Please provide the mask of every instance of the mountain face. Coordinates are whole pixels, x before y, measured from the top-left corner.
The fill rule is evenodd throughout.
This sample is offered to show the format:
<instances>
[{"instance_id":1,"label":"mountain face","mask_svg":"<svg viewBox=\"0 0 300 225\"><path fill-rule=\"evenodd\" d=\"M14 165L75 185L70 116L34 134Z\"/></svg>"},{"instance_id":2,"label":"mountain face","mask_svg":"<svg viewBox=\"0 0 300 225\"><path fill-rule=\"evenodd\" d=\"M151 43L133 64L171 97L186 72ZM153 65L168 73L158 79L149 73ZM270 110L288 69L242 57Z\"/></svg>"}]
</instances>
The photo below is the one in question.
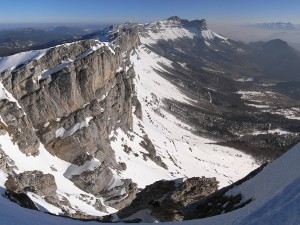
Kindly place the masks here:
<instances>
[{"instance_id":1,"label":"mountain face","mask_svg":"<svg viewBox=\"0 0 300 225\"><path fill-rule=\"evenodd\" d=\"M256 62L265 73L265 77L271 79L275 79L287 81L299 81L300 77L299 72L300 67L298 62L299 62L300 53L294 49L289 46L286 42L279 39L275 39L264 43L252 43L255 47L256 52L255 53Z\"/></svg>"},{"instance_id":2,"label":"mountain face","mask_svg":"<svg viewBox=\"0 0 300 225\"><path fill-rule=\"evenodd\" d=\"M152 221L164 221L183 220L188 207L214 192L237 181L266 161L272 161L281 155L300 140L300 103L287 86L291 80L300 81L297 75L284 75L283 71L289 72L289 65L297 63L298 53L279 39L268 43L255 43L248 45L231 40L210 30L204 20L187 21L174 16L166 20L145 24L131 22L118 26L112 26L84 37L79 41L41 50L20 53L9 57L0 58L0 110L1 120L0 151L1 187L7 190L6 196L10 199L22 198L23 206L57 214L83 219L100 219L106 215L105 220L114 221L147 221L141 217L145 216ZM279 65L278 59L282 56L290 58L284 63ZM271 77L276 70L281 72Z\"/></svg>"}]
</instances>

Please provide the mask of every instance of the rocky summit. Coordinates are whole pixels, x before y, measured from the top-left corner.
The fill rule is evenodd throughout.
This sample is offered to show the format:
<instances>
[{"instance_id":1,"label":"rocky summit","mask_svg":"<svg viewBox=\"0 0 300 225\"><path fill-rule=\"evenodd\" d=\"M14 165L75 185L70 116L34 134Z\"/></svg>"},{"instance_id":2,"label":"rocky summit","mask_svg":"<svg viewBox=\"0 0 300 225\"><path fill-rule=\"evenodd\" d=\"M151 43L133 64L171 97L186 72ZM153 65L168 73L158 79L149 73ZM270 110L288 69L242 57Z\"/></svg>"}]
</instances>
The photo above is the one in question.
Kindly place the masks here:
<instances>
[{"instance_id":1,"label":"rocky summit","mask_svg":"<svg viewBox=\"0 0 300 225\"><path fill-rule=\"evenodd\" d=\"M0 184L3 189L3 196L24 207L44 212L86 220L113 222L159 222L187 220L223 214L252 204L257 193L248 196L243 185L259 175L265 162L272 162L293 147L300 139L300 103L297 71L299 66L300 54L283 41L275 40L265 43L246 44L232 40L210 30L204 19L189 21L175 16L168 19L145 24L130 22L120 25L115 25L81 37L72 42L0 58ZM279 65L278 60L283 57L289 59ZM241 187L241 193L230 193ZM257 168L261 168L243 179L248 174Z\"/></svg>"}]
</instances>

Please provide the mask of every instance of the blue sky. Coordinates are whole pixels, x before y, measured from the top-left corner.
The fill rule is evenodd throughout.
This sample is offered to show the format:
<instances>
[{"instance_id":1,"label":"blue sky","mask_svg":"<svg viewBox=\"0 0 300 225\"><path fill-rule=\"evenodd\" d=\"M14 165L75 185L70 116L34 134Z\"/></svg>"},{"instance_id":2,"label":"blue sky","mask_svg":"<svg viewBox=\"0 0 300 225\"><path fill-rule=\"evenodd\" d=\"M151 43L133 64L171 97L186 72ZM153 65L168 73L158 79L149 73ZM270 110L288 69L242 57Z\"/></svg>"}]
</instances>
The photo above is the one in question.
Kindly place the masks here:
<instances>
[{"instance_id":1,"label":"blue sky","mask_svg":"<svg viewBox=\"0 0 300 225\"><path fill-rule=\"evenodd\" d=\"M208 22L227 22L244 23L278 21L300 23L300 0L284 0L286 1L272 0L202 0L115 0L20 0L2 0L1 4L0 23L76 23L80 23L107 24L124 22L130 20L145 22L157 20L169 17L173 15L177 15L183 18L192 19L200 19L205 18Z\"/></svg>"}]
</instances>

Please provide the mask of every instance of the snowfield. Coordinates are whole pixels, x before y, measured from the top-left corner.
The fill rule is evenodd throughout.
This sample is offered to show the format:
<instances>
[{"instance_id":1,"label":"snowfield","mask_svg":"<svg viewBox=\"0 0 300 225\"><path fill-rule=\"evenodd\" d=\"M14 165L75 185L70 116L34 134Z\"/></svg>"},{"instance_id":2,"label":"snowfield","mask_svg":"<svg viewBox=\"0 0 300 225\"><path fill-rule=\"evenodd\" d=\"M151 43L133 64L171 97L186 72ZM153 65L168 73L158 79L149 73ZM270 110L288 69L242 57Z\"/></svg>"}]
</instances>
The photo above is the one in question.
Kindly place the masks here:
<instances>
[{"instance_id":1,"label":"snowfield","mask_svg":"<svg viewBox=\"0 0 300 225\"><path fill-rule=\"evenodd\" d=\"M183 27L180 21L172 20L163 20L148 24L145 28L146 28L147 32L140 36L141 42L144 44L149 45L156 44L159 40L169 41L173 41L182 38L187 38L192 39L195 37L199 37L204 39L207 46L209 47L212 45L208 42L215 39L219 39L225 43L229 44L228 39L208 29L199 30L199 29L192 27Z\"/></svg>"},{"instance_id":2,"label":"snowfield","mask_svg":"<svg viewBox=\"0 0 300 225\"><path fill-rule=\"evenodd\" d=\"M190 221L164 223L167 225L220 225L228 224L233 225L287 225L296 225L300 224L300 218L299 214L300 210L300 165L298 161L300 157L300 143L271 164L267 166L264 170L257 175L240 186L232 190L233 194L238 193L242 193L245 199L253 198L254 201L242 208L232 212L213 217ZM84 222L50 215L35 211L22 208L6 199L0 196L0 211L1 225L42 225L92 225L99 224L99 222ZM0 179L3 180L6 176L0 171Z\"/></svg>"},{"instance_id":3,"label":"snowfield","mask_svg":"<svg viewBox=\"0 0 300 225\"><path fill-rule=\"evenodd\" d=\"M46 54L49 49L42 49L44 50L39 50L23 52L7 57L0 57L0 73L1 73L6 70L12 70L16 68L16 66L23 64L26 64L34 60L38 60L39 59Z\"/></svg>"},{"instance_id":4,"label":"snowfield","mask_svg":"<svg viewBox=\"0 0 300 225\"><path fill-rule=\"evenodd\" d=\"M219 182L219 186L223 187L243 177L258 166L252 157L234 149L217 145L211 140L194 135L192 127L184 123L166 111L163 101L165 98L187 103L192 105L194 100L189 98L184 95L172 84L156 72L163 71L167 72L162 65L171 67L170 61L150 51L146 46L142 45L131 58L136 74L136 91L142 105L143 115L142 121L134 117L134 123L133 130L136 134L133 139L129 137L134 134L125 135L121 130L117 130L112 146L116 153L117 159L126 162L128 169L122 174L126 178L132 178L134 182L138 183L139 187L143 187L159 179L173 179L183 177L192 177L197 176L216 177ZM166 170L154 163L149 159L145 161L141 158L134 155L146 151L139 144L146 133L154 145L158 155L167 166L169 170ZM123 151L121 146L125 144L134 151L129 155ZM146 171L145 167L152 170Z\"/></svg>"},{"instance_id":5,"label":"snowfield","mask_svg":"<svg viewBox=\"0 0 300 225\"><path fill-rule=\"evenodd\" d=\"M188 38L192 38L198 34L195 33L197 33L196 29L189 29L181 27L180 22L167 20L162 21L154 22L146 26L147 31L147 36L141 36L141 42L145 44L154 44L158 42L160 40L164 40L168 41L186 37Z\"/></svg>"}]
</instances>

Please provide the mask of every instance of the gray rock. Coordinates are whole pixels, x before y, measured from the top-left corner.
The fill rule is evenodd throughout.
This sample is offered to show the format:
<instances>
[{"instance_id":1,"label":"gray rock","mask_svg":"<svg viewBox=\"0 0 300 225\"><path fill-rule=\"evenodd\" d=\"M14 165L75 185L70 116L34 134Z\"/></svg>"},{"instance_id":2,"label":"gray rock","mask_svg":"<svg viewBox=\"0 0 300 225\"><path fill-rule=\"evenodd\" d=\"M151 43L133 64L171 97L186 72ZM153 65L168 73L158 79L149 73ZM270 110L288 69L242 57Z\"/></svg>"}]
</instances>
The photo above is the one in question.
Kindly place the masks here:
<instances>
[{"instance_id":1,"label":"gray rock","mask_svg":"<svg viewBox=\"0 0 300 225\"><path fill-rule=\"evenodd\" d=\"M62 209L62 211L65 211L65 207L70 207L70 204L68 200L64 198L60 200L57 196L57 187L54 176L51 174L44 174L43 172L35 170L36 171L27 171L19 174L9 175L8 179L5 184L6 189L12 193L21 194L26 194L27 192L31 192L37 194L43 198L47 202L53 205Z\"/></svg>"},{"instance_id":2,"label":"gray rock","mask_svg":"<svg viewBox=\"0 0 300 225\"><path fill-rule=\"evenodd\" d=\"M162 222L173 221L179 221L183 219L184 215L184 211L186 207L190 204L199 200L216 191L218 187L218 183L215 178L207 178L203 177L199 178L193 177L195 178L190 178L181 183L177 181L158 181L148 186L139 193L129 206L122 209L117 213L118 217L122 220L124 220L135 213L141 210L148 209L151 211L150 215Z\"/></svg>"},{"instance_id":3,"label":"gray rock","mask_svg":"<svg viewBox=\"0 0 300 225\"><path fill-rule=\"evenodd\" d=\"M0 100L0 114L5 124L1 123L1 128L8 132L12 138L12 141L18 144L19 148L24 154L29 155L39 155L39 142L38 138L35 133L31 122L23 110L19 108L15 102L11 102L6 99L2 99L4 100Z\"/></svg>"},{"instance_id":4,"label":"gray rock","mask_svg":"<svg viewBox=\"0 0 300 225\"><path fill-rule=\"evenodd\" d=\"M117 209L121 209L126 207L135 199L136 195L139 191L136 184L130 179L123 179L121 180L122 184L113 188L104 190L101 194L105 199L105 204L115 208Z\"/></svg>"},{"instance_id":5,"label":"gray rock","mask_svg":"<svg viewBox=\"0 0 300 225\"><path fill-rule=\"evenodd\" d=\"M76 186L85 191L100 196L105 195L106 204L117 208L121 208L128 205L138 192L137 185L130 180L124 180L120 186L109 189L109 185L114 178L111 170L119 171L126 169L126 164L116 162L114 152L110 144L109 134L119 127L126 131L132 128L132 97L135 92L132 80L136 75L130 62L130 52L140 44L137 29L129 29L121 30L113 41L114 45L99 44L97 40L85 40L70 44L65 44L49 49L46 54L39 59L19 65L12 71L8 70L1 73L0 80L4 86L15 98L23 109L18 108L16 103L5 100L0 100L0 114L7 126L2 123L0 128L6 129L13 139L19 146L21 151L29 156L38 154L39 140L50 153L64 160L78 165L82 165L93 158L100 160L103 164L93 171L87 171L71 177ZM54 177L49 174L43 174L39 171L23 172L16 176L11 176L5 184L10 191L21 192L31 191L44 197L48 202L59 205L56 195L56 187ZM95 205L96 208L105 209L98 200ZM7 162L3 160L0 165L6 166ZM45 70L49 72L48 76L44 75ZM126 194L117 194L123 192L124 189ZM68 65L63 67L61 63Z\"/></svg>"},{"instance_id":6,"label":"gray rock","mask_svg":"<svg viewBox=\"0 0 300 225\"><path fill-rule=\"evenodd\" d=\"M140 144L140 146L144 148L147 152L148 150L148 154L144 154L144 158L146 159L149 158L158 165L164 168L164 169L168 169L167 165L162 161L161 157L156 154L156 151L155 147L151 141L146 134L143 138L144 139Z\"/></svg>"},{"instance_id":7,"label":"gray rock","mask_svg":"<svg viewBox=\"0 0 300 225\"><path fill-rule=\"evenodd\" d=\"M12 173L12 171L15 167L16 168L14 161L9 158L9 156L7 156L1 148L0 146L0 170L1 170L6 173Z\"/></svg>"},{"instance_id":8,"label":"gray rock","mask_svg":"<svg viewBox=\"0 0 300 225\"><path fill-rule=\"evenodd\" d=\"M85 191L93 194L104 199L104 203L109 206L119 209L123 208L126 206L128 206L135 197L138 191L137 184L133 183L131 179L121 179L122 184L118 186L111 188L109 187L111 183L113 183L114 179L113 175L111 171L106 162L102 162L100 166L91 171L85 171L78 175L74 175L69 179L72 181L81 189ZM97 203L97 207L101 207L100 203L101 202Z\"/></svg>"},{"instance_id":9,"label":"gray rock","mask_svg":"<svg viewBox=\"0 0 300 225\"><path fill-rule=\"evenodd\" d=\"M111 171L105 162L103 162L100 166L91 171L85 171L79 175L74 175L69 179L72 181L81 189L86 191L87 192L97 195L104 190L113 178L113 175Z\"/></svg>"},{"instance_id":10,"label":"gray rock","mask_svg":"<svg viewBox=\"0 0 300 225\"><path fill-rule=\"evenodd\" d=\"M29 191L37 194L41 196L56 196L56 192L57 188L54 176L50 174L43 174L43 172L35 170L36 171L27 171L14 176L10 175L8 179L5 184L6 189L17 193L20 193Z\"/></svg>"}]
</instances>

